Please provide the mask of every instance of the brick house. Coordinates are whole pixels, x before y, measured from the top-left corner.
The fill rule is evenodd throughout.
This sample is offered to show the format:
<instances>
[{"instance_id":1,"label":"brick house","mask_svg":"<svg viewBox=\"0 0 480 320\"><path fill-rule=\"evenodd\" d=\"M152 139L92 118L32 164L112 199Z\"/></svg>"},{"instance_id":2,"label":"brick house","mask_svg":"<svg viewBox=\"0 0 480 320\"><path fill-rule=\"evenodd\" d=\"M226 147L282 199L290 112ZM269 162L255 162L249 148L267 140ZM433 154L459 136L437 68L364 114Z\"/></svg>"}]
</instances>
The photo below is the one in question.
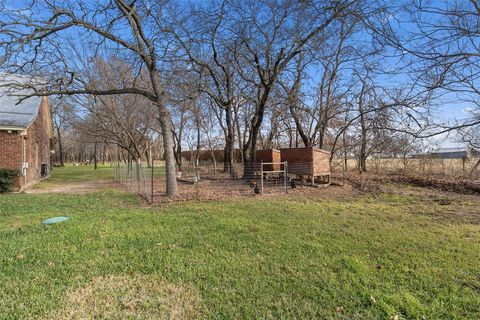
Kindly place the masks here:
<instances>
[{"instance_id":1,"label":"brick house","mask_svg":"<svg viewBox=\"0 0 480 320\"><path fill-rule=\"evenodd\" d=\"M49 104L47 97L33 97L20 102L17 96L12 96L10 92L0 92L0 168L17 169L20 174L15 182L13 191L21 191L25 189L48 176L50 171L50 160L53 137L52 122Z\"/></svg>"}]
</instances>

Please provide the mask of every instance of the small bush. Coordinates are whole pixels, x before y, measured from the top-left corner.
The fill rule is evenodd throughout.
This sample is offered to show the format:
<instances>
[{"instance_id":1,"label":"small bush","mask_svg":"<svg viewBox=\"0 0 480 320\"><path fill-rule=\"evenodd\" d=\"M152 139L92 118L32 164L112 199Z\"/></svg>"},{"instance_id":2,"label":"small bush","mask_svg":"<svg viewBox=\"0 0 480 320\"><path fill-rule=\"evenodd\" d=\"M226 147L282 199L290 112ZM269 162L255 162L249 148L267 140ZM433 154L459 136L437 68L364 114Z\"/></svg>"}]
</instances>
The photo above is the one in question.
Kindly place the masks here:
<instances>
[{"instance_id":1,"label":"small bush","mask_svg":"<svg viewBox=\"0 0 480 320\"><path fill-rule=\"evenodd\" d=\"M1 168L0 169L0 193L3 193L11 191L14 183L15 178L18 176L19 172L16 170Z\"/></svg>"}]
</instances>

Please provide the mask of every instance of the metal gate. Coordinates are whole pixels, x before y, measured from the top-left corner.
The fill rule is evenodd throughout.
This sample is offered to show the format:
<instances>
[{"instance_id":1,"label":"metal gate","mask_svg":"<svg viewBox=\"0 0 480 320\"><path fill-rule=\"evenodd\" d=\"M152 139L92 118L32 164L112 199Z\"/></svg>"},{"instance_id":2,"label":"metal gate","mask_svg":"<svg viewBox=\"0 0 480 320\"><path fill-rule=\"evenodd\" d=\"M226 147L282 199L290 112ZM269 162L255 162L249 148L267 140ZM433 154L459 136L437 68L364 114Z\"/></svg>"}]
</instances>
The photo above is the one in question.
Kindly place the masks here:
<instances>
[{"instance_id":1,"label":"metal gate","mask_svg":"<svg viewBox=\"0 0 480 320\"><path fill-rule=\"evenodd\" d=\"M288 165L286 161L284 162L261 162L260 183L260 188L261 194L269 194L288 193Z\"/></svg>"}]
</instances>

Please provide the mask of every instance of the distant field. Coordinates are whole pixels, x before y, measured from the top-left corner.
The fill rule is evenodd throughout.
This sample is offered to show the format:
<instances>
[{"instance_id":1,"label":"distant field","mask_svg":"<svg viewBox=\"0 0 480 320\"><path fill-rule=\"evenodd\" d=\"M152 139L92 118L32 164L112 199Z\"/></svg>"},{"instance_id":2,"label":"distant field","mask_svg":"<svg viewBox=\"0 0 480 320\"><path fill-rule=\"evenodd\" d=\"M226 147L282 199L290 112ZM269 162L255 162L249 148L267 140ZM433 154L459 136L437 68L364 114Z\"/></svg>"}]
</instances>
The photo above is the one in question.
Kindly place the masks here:
<instances>
[{"instance_id":1,"label":"distant field","mask_svg":"<svg viewBox=\"0 0 480 320\"><path fill-rule=\"evenodd\" d=\"M370 172L383 173L404 173L418 175L440 175L453 177L456 176L464 176L468 175L478 159L479 158L470 158L465 161L461 159L407 159L404 163L404 159L398 159L387 158L383 159L371 159L367 160L367 168ZM349 159L347 165L349 169L355 169L357 165L357 161L354 159ZM341 171L342 169L343 163L339 160L335 163L335 171ZM476 177L480 176L480 170L477 170Z\"/></svg>"},{"instance_id":2,"label":"distant field","mask_svg":"<svg viewBox=\"0 0 480 320\"><path fill-rule=\"evenodd\" d=\"M110 188L87 194L12 194L0 196L0 319L66 319L77 318L126 319L393 319L480 319L480 219L478 198L426 192L404 186L401 194L358 195L322 200L291 198L272 198L176 203L160 207L148 207L135 196ZM113 172L112 168L73 167L55 168L50 180L40 183L39 189L62 184L111 179ZM57 215L69 215L72 220L48 227L40 224L40 220Z\"/></svg>"}]
</instances>

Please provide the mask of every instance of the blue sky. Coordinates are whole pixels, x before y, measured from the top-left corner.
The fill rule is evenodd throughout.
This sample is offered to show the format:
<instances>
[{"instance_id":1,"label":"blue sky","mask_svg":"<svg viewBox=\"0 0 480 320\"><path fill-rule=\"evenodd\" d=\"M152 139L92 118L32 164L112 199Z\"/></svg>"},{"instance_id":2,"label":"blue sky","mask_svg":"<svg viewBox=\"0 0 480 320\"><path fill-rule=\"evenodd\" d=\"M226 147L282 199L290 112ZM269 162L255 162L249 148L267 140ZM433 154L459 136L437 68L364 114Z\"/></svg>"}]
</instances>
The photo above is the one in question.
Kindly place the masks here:
<instances>
[{"instance_id":1,"label":"blue sky","mask_svg":"<svg viewBox=\"0 0 480 320\"><path fill-rule=\"evenodd\" d=\"M438 120L451 121L464 119L468 114L464 111L471 106L463 100L462 97L451 94L448 94L436 101L435 100ZM379 80L393 87L400 83L404 83L408 77L409 70L405 69L405 73L396 75L393 77L389 75L380 75ZM453 140L453 138L446 137L443 135L433 138L432 140L437 141L443 146L449 146L457 144ZM386 69L395 67L398 62L397 58L393 57L389 58L385 58L379 62L386 65ZM10 8L22 8L24 2L20 0L7 0L3 2ZM318 74L313 68L309 73L311 84L306 84L314 86L319 83ZM407 33L411 27L407 24L403 24L400 28L404 29ZM362 41L362 34L355 39L358 42ZM92 0L84 2L92 4L96 2ZM35 11L35 14L41 14L41 12ZM439 5L443 5L444 2L440 2Z\"/></svg>"}]
</instances>

